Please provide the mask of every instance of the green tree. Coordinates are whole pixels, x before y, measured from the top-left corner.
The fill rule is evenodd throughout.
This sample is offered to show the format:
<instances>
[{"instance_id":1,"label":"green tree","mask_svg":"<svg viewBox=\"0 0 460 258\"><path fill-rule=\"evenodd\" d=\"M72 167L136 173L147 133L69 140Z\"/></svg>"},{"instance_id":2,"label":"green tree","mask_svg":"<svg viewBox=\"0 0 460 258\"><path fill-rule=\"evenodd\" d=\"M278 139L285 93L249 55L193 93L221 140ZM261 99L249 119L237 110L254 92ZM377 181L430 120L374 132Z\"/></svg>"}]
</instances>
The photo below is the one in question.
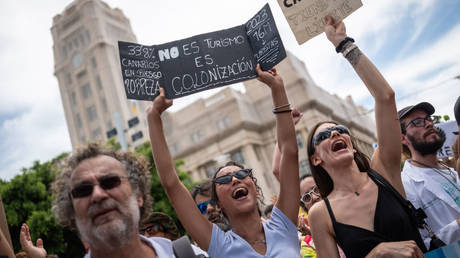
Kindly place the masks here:
<instances>
[{"instance_id":1,"label":"green tree","mask_svg":"<svg viewBox=\"0 0 460 258\"><path fill-rule=\"evenodd\" d=\"M42 163L36 160L30 168L23 168L21 174L16 176L9 181L0 180L0 194L2 197L8 224L15 252L19 252L21 248L19 241L20 228L23 223L27 223L31 231L31 236L34 243L38 237L43 239L45 248L49 254L57 254L61 257L82 257L84 253L84 249L80 240L75 232L69 229L60 227L56 222L51 210L51 205L53 197L51 189L51 185L56 176L59 171L59 165L64 162L69 153L63 153L52 160ZM169 215L173 218L180 229L181 233L186 233L179 221L176 214L169 201L157 175L149 142L145 142L134 152L147 158L151 165L152 180L151 183L151 194L153 198L153 206L155 211L163 212ZM181 160L176 160L175 165L180 179L189 190L192 186L192 182L189 174L179 168L185 163ZM113 138L105 144L119 151L120 146Z\"/></svg>"}]
</instances>

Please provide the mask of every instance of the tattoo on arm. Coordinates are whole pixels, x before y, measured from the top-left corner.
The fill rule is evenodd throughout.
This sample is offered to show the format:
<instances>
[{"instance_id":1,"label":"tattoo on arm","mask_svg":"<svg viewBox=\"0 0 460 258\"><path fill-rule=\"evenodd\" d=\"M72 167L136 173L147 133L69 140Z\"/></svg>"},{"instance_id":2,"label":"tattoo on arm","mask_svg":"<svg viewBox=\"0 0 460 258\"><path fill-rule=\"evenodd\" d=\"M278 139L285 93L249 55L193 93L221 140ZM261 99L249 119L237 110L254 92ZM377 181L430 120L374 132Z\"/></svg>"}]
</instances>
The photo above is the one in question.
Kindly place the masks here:
<instances>
[{"instance_id":1,"label":"tattoo on arm","mask_svg":"<svg viewBox=\"0 0 460 258\"><path fill-rule=\"evenodd\" d=\"M355 48L347 54L345 58L349 61L352 66L355 67L359 61L360 57L361 57L362 53L359 49L360 48Z\"/></svg>"}]
</instances>

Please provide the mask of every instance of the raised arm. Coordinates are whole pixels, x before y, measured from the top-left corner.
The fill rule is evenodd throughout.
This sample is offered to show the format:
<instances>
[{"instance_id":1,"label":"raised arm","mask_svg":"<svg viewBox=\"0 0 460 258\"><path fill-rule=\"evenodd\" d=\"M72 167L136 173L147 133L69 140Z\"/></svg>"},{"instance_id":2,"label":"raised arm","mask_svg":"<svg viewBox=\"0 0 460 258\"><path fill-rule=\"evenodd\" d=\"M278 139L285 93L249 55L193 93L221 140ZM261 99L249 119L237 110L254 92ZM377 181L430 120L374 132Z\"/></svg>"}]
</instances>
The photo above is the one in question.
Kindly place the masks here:
<instances>
[{"instance_id":1,"label":"raised arm","mask_svg":"<svg viewBox=\"0 0 460 258\"><path fill-rule=\"evenodd\" d=\"M266 72L261 70L260 65L257 65L257 72L259 76L259 80L263 82L270 87L272 95L273 104L277 113L274 114L276 118L276 128L280 158L279 168L280 172L280 191L278 201L276 205L294 224L297 224L297 218L299 206L299 195L300 197L299 182L298 147L296 140L294 125L291 116L291 112L282 112L289 110L289 102L285 90L283 81L281 77L277 72L275 67Z\"/></svg>"},{"instance_id":2,"label":"raised arm","mask_svg":"<svg viewBox=\"0 0 460 258\"><path fill-rule=\"evenodd\" d=\"M169 150L165 139L162 122L161 115L168 107L172 105L172 100L166 99L164 89L160 88L160 95L156 97L151 106L148 107L147 112L150 140L155 163L160 180L181 222L187 231L203 250L207 250L211 239L212 225L205 217L200 214L192 197L189 192L179 179Z\"/></svg>"},{"instance_id":3,"label":"raised arm","mask_svg":"<svg viewBox=\"0 0 460 258\"><path fill-rule=\"evenodd\" d=\"M15 257L13 250L9 244L1 229L0 231L0 257L4 257L13 258Z\"/></svg>"},{"instance_id":4,"label":"raised arm","mask_svg":"<svg viewBox=\"0 0 460 258\"><path fill-rule=\"evenodd\" d=\"M454 114L457 122L458 128L458 132L460 132L460 96L459 96L455 104L454 109ZM460 157L459 159L457 154L457 160L455 160L456 167L456 171L460 173ZM460 138L458 138L456 142L457 146L457 151L460 152ZM457 137L459 137L458 135ZM459 224L460 226L460 223Z\"/></svg>"},{"instance_id":5,"label":"raised arm","mask_svg":"<svg viewBox=\"0 0 460 258\"><path fill-rule=\"evenodd\" d=\"M272 162L272 171L277 180L280 181L279 175L280 169L280 160L281 156L280 151L278 145L278 143L276 143L274 150ZM303 115L297 108L292 108L292 112L291 113L292 119L295 126L299 122Z\"/></svg>"},{"instance_id":6,"label":"raised arm","mask_svg":"<svg viewBox=\"0 0 460 258\"><path fill-rule=\"evenodd\" d=\"M341 49L341 51L364 83L375 100L375 118L376 122L378 146L372 158L371 167L380 173L390 181L400 192L404 193L400 173L401 145L401 132L399 122L397 118L397 113L395 99L395 93L380 72L366 56L349 40ZM345 26L343 22L333 25L334 21L330 16L326 17L327 23L325 29L327 37L336 48L347 36Z\"/></svg>"}]
</instances>

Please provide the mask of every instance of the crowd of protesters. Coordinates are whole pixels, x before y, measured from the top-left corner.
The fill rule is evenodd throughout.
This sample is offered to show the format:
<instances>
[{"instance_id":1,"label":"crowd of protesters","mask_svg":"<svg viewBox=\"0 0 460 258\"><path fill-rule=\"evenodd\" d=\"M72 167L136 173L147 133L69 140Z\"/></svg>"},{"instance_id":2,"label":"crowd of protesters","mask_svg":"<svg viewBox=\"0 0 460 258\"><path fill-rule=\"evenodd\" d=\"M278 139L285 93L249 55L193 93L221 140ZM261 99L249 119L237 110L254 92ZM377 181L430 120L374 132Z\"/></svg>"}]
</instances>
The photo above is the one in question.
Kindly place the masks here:
<instances>
[{"instance_id":1,"label":"crowd of protesters","mask_svg":"<svg viewBox=\"0 0 460 258\"><path fill-rule=\"evenodd\" d=\"M147 111L147 116L153 156L158 175L170 201L192 241L180 237L178 228L168 215L152 211L152 199L149 192L150 174L145 160L128 152L114 151L97 144L90 144L72 155L53 184L54 198L52 210L60 225L75 229L87 249L86 257L379 257L422 257L425 252L460 240L460 161L456 155L453 168L441 163L435 155L445 142L445 135L442 130L435 127L432 116L436 109L426 101L397 110L394 91L377 69L347 35L343 21L335 24L329 16L325 29L328 40L350 63L374 99L378 146L370 159L359 149L350 130L336 121L324 121L312 126L307 143L311 174L299 177L298 153L295 126L303 114L290 106L282 79L275 68L263 72L257 65L258 79L266 85L271 94L276 122L277 143L273 155L273 172L279 183L280 191L273 203L264 207L263 195L252 170L232 161L217 169L212 177L188 191L179 179L164 136L161 114L172 105L162 89ZM46 257L47 253L40 238L33 244L26 224L21 227L20 242L27 257ZM0 235L1 255L12 256L4 237ZM454 106L455 120L460 124L460 96ZM401 159L402 151L408 157L401 172ZM458 151L458 139L454 148Z\"/></svg>"}]
</instances>

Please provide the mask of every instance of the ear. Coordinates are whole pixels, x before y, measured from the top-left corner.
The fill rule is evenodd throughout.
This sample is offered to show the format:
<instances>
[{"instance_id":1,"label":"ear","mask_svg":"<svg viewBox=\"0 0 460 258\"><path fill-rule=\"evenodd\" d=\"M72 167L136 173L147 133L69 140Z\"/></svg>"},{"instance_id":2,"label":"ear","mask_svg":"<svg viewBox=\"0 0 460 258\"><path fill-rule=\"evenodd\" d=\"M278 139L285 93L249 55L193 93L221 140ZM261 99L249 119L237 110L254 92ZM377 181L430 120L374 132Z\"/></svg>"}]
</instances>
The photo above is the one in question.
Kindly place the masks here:
<instances>
[{"instance_id":1,"label":"ear","mask_svg":"<svg viewBox=\"0 0 460 258\"><path fill-rule=\"evenodd\" d=\"M353 148L353 153L357 153L357 150Z\"/></svg>"},{"instance_id":2,"label":"ear","mask_svg":"<svg viewBox=\"0 0 460 258\"><path fill-rule=\"evenodd\" d=\"M319 166L322 162L322 161L318 156L316 153L315 154L314 153L310 159L311 164L314 166Z\"/></svg>"},{"instance_id":3,"label":"ear","mask_svg":"<svg viewBox=\"0 0 460 258\"><path fill-rule=\"evenodd\" d=\"M407 146L409 146L410 142L407 136L408 135L402 134L401 135L401 143Z\"/></svg>"},{"instance_id":4,"label":"ear","mask_svg":"<svg viewBox=\"0 0 460 258\"><path fill-rule=\"evenodd\" d=\"M141 194L138 194L137 197L137 202L139 207L143 207L143 202L144 202L143 198Z\"/></svg>"}]
</instances>

